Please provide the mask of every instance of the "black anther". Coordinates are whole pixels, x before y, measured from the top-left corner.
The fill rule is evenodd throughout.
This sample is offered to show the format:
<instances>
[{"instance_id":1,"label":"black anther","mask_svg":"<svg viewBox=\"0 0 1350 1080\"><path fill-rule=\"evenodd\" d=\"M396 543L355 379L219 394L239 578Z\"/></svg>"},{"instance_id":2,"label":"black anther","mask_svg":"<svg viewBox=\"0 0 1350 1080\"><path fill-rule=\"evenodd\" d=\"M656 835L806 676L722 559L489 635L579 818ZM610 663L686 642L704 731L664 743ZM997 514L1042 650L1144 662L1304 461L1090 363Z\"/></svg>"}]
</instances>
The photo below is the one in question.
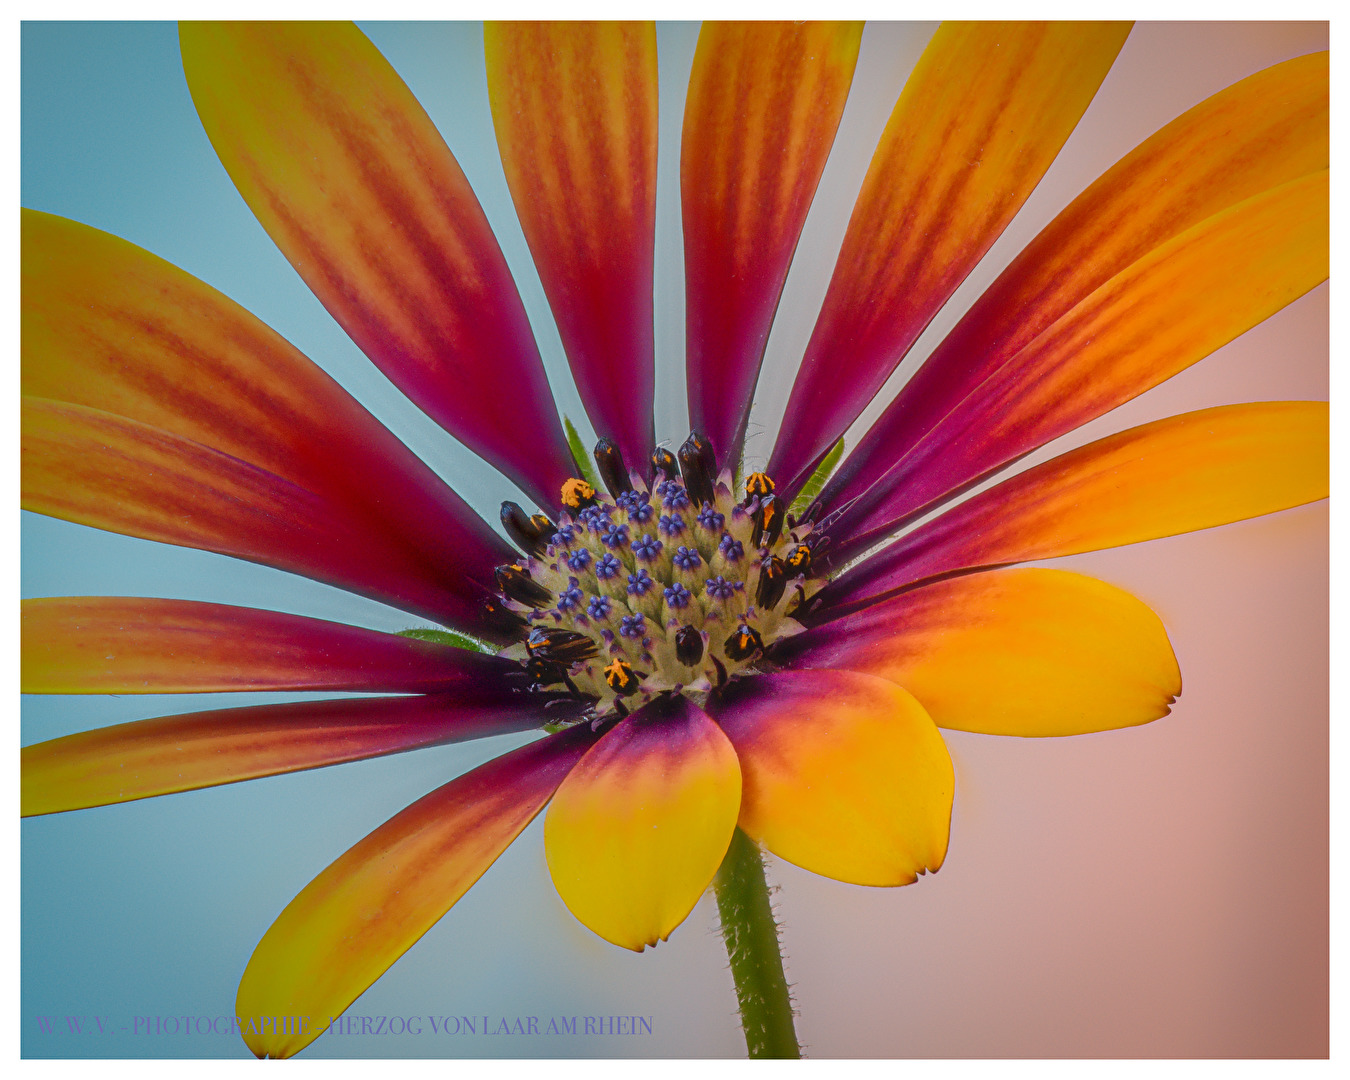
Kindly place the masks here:
<instances>
[{"instance_id":1,"label":"black anther","mask_svg":"<svg viewBox=\"0 0 1350 1080\"><path fill-rule=\"evenodd\" d=\"M512 541L527 555L540 555L544 553L549 539L557 528L544 514L527 515L519 505L513 502L502 502L500 514L503 527Z\"/></svg>"},{"instance_id":2,"label":"black anther","mask_svg":"<svg viewBox=\"0 0 1350 1080\"><path fill-rule=\"evenodd\" d=\"M742 624L729 636L724 644L724 650L728 658L736 662L747 659L763 648L763 641L757 630L747 625Z\"/></svg>"},{"instance_id":3,"label":"black anther","mask_svg":"<svg viewBox=\"0 0 1350 1080\"><path fill-rule=\"evenodd\" d=\"M568 664L598 656L598 647L593 639L583 634L562 628L539 627L531 631L526 643L527 650L531 656L554 660Z\"/></svg>"},{"instance_id":4,"label":"black anther","mask_svg":"<svg viewBox=\"0 0 1350 1080\"><path fill-rule=\"evenodd\" d=\"M672 480L677 478L679 474L678 464L675 455L665 448L658 447L652 453L651 464L653 471L653 482L655 482L656 474L661 473L668 479Z\"/></svg>"},{"instance_id":5,"label":"black anther","mask_svg":"<svg viewBox=\"0 0 1350 1080\"><path fill-rule=\"evenodd\" d=\"M695 667L703 657L704 647L702 635L693 625L686 625L675 634L675 650L677 660L686 666Z\"/></svg>"},{"instance_id":6,"label":"black anther","mask_svg":"<svg viewBox=\"0 0 1350 1080\"><path fill-rule=\"evenodd\" d=\"M763 610L768 610L774 608L783 595L787 578L786 568L783 560L775 556L770 556L762 561L760 568L760 575L756 592L756 606Z\"/></svg>"},{"instance_id":7,"label":"black anther","mask_svg":"<svg viewBox=\"0 0 1350 1080\"><path fill-rule=\"evenodd\" d=\"M632 489L632 483L619 446L610 439L605 436L597 442L593 454L602 481L611 496L617 500L622 493Z\"/></svg>"},{"instance_id":8,"label":"black anther","mask_svg":"<svg viewBox=\"0 0 1350 1080\"><path fill-rule=\"evenodd\" d=\"M694 431L678 451L678 459L685 486L695 507L714 502L714 484L716 473L715 455L711 444L703 434Z\"/></svg>"},{"instance_id":9,"label":"black anther","mask_svg":"<svg viewBox=\"0 0 1350 1080\"><path fill-rule=\"evenodd\" d=\"M547 605L552 598L552 594L544 587L531 579L528 572L523 566L512 564L497 567L494 572L497 584L503 594L508 598L535 608L541 608Z\"/></svg>"},{"instance_id":10,"label":"black anther","mask_svg":"<svg viewBox=\"0 0 1350 1080\"><path fill-rule=\"evenodd\" d=\"M483 603L482 614L484 624L505 635L516 637L529 626L527 620L517 612L507 607L497 598L489 598Z\"/></svg>"}]
</instances>

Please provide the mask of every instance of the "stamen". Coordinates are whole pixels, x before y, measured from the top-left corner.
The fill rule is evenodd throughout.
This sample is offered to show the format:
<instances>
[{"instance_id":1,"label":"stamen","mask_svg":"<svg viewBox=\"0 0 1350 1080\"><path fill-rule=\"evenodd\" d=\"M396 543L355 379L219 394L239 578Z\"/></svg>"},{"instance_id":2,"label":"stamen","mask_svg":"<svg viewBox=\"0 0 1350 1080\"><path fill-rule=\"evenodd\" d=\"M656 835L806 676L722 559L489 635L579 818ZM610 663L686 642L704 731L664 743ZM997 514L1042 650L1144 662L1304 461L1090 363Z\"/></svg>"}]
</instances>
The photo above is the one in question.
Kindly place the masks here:
<instances>
[{"instance_id":1,"label":"stamen","mask_svg":"<svg viewBox=\"0 0 1350 1080\"><path fill-rule=\"evenodd\" d=\"M533 658L525 663L525 671L535 686L540 687L564 682L567 677L567 667L558 661L540 658Z\"/></svg>"},{"instance_id":2,"label":"stamen","mask_svg":"<svg viewBox=\"0 0 1350 1080\"><path fill-rule=\"evenodd\" d=\"M556 527L544 514L527 515L517 503L506 501L501 504L500 517L504 528L511 540L527 555L542 555Z\"/></svg>"},{"instance_id":3,"label":"stamen","mask_svg":"<svg viewBox=\"0 0 1350 1080\"><path fill-rule=\"evenodd\" d=\"M704 435L694 431L680 448L678 458L685 485L695 505L701 507L705 502L710 504L715 500L714 485L716 473L716 460L712 445Z\"/></svg>"},{"instance_id":4,"label":"stamen","mask_svg":"<svg viewBox=\"0 0 1350 1080\"><path fill-rule=\"evenodd\" d=\"M552 597L550 591L531 579L526 568L518 564L497 567L494 572L497 584L502 593L510 599L537 609L546 606Z\"/></svg>"},{"instance_id":5,"label":"stamen","mask_svg":"<svg viewBox=\"0 0 1350 1080\"><path fill-rule=\"evenodd\" d=\"M794 573L809 574L811 568L812 558L811 548L804 544L800 544L790 551L785 560L786 564Z\"/></svg>"},{"instance_id":6,"label":"stamen","mask_svg":"<svg viewBox=\"0 0 1350 1080\"><path fill-rule=\"evenodd\" d=\"M776 495L762 503L755 515L752 537L752 543L756 546L773 546L781 535L785 520L786 504L782 498Z\"/></svg>"},{"instance_id":7,"label":"stamen","mask_svg":"<svg viewBox=\"0 0 1350 1080\"><path fill-rule=\"evenodd\" d=\"M639 689L641 678L627 662L619 658L604 669L604 675L606 682L615 693L622 696L630 696Z\"/></svg>"},{"instance_id":8,"label":"stamen","mask_svg":"<svg viewBox=\"0 0 1350 1080\"><path fill-rule=\"evenodd\" d=\"M728 658L736 663L748 659L763 647L763 642L760 634L752 627L742 623L733 634L729 636L724 644L724 650Z\"/></svg>"},{"instance_id":9,"label":"stamen","mask_svg":"<svg viewBox=\"0 0 1350 1080\"><path fill-rule=\"evenodd\" d=\"M484 622L493 629L505 635L516 636L528 627L526 619L518 613L508 608L493 596L484 601L482 611Z\"/></svg>"},{"instance_id":10,"label":"stamen","mask_svg":"<svg viewBox=\"0 0 1350 1080\"><path fill-rule=\"evenodd\" d=\"M658 447L652 453L651 464L653 471L653 479L654 483L658 474L664 474L665 479L670 480L676 478L679 474L678 465L675 456L669 450Z\"/></svg>"},{"instance_id":11,"label":"stamen","mask_svg":"<svg viewBox=\"0 0 1350 1080\"><path fill-rule=\"evenodd\" d=\"M628 472L618 445L607 437L603 437L596 444L593 453L601 480L612 497L618 500L621 495L632 488Z\"/></svg>"},{"instance_id":12,"label":"stamen","mask_svg":"<svg viewBox=\"0 0 1350 1080\"><path fill-rule=\"evenodd\" d=\"M594 505L596 497L595 489L584 480L576 478L570 478L562 484L560 499L563 506L575 513L583 508Z\"/></svg>"},{"instance_id":13,"label":"stamen","mask_svg":"<svg viewBox=\"0 0 1350 1080\"><path fill-rule=\"evenodd\" d=\"M689 667L694 667L701 661L704 651L703 635L693 625L686 625L675 634L675 648L677 661Z\"/></svg>"},{"instance_id":14,"label":"stamen","mask_svg":"<svg viewBox=\"0 0 1350 1080\"><path fill-rule=\"evenodd\" d=\"M745 485L746 502L753 497L760 497L772 495L775 490L775 483L766 473L756 472L746 478Z\"/></svg>"},{"instance_id":15,"label":"stamen","mask_svg":"<svg viewBox=\"0 0 1350 1080\"><path fill-rule=\"evenodd\" d=\"M756 606L763 610L769 610L775 607L783 594L786 582L786 570L784 561L774 555L762 560L759 580L756 592Z\"/></svg>"},{"instance_id":16,"label":"stamen","mask_svg":"<svg viewBox=\"0 0 1350 1080\"><path fill-rule=\"evenodd\" d=\"M549 659L568 664L592 658L598 655L598 649L594 641L584 634L561 628L537 628L530 633L525 647L532 658Z\"/></svg>"}]
</instances>

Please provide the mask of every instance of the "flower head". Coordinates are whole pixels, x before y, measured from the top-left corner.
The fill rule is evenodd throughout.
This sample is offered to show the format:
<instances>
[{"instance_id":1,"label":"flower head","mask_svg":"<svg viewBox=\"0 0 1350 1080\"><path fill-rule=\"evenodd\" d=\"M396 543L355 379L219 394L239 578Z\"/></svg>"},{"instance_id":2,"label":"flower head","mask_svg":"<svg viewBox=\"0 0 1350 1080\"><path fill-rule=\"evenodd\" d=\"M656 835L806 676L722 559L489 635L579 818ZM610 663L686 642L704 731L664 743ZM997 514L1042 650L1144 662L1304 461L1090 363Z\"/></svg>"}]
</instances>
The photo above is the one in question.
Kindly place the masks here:
<instances>
[{"instance_id":1,"label":"flower head","mask_svg":"<svg viewBox=\"0 0 1350 1080\"><path fill-rule=\"evenodd\" d=\"M392 435L290 345L206 285L120 240L67 220L27 212L24 223L25 506L84 524L238 556L342 586L491 644L495 654L278 613L184 601L56 598L25 606L25 689L52 692L302 689L404 694L195 714L88 732L25 748L24 813L48 813L308 768L491 733L548 727L552 733L433 790L324 870L265 934L240 983L241 1011L338 1014L453 904L544 806L548 865L568 909L604 939L637 950L668 937L706 888L737 825L783 858L826 876L865 885L906 885L945 859L954 773L937 726L1005 735L1061 735L1141 724L1166 714L1181 682L1162 624L1140 601L1107 584L1058 570L998 568L1205 527L1308 502L1325 494L1325 412L1314 403L1241 404L1174 417L1088 443L955 502L971 486L1192 364L1325 276L1325 63L1304 57L1251 77L1161 130L1065 209L977 300L828 479L816 470L1026 198L1087 106L1125 37L1122 26L942 27L908 81L865 180L768 465L735 486L764 341L846 98L860 39L854 25L709 25L700 40L686 106L681 174L688 312L690 437L675 452L655 447L652 309L656 134L655 38L649 27L496 25L486 33L489 89L505 173L592 427L599 484L578 476L510 273L464 175L404 84L356 28L302 24L183 28L183 67L203 125L241 194L322 302L374 363L437 423L512 479L540 510L502 509L513 550ZM255 1053L293 1054L303 1038L250 1038ZM754 89L728 96L728 72Z\"/></svg>"}]
</instances>

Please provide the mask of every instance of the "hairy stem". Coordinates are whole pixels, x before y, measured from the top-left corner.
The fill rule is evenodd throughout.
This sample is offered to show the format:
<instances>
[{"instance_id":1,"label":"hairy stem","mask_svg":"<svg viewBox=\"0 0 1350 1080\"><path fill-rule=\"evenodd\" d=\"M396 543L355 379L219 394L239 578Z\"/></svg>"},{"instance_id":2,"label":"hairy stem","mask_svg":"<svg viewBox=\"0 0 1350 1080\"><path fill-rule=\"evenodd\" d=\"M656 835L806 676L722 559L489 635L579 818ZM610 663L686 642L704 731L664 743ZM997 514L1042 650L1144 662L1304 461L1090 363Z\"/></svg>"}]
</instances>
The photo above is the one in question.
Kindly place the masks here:
<instances>
[{"instance_id":1,"label":"hairy stem","mask_svg":"<svg viewBox=\"0 0 1350 1080\"><path fill-rule=\"evenodd\" d=\"M794 1028L792 1006L783 968L777 924L772 913L761 854L756 844L738 827L713 884L750 1058L797 1058L801 1056Z\"/></svg>"}]
</instances>

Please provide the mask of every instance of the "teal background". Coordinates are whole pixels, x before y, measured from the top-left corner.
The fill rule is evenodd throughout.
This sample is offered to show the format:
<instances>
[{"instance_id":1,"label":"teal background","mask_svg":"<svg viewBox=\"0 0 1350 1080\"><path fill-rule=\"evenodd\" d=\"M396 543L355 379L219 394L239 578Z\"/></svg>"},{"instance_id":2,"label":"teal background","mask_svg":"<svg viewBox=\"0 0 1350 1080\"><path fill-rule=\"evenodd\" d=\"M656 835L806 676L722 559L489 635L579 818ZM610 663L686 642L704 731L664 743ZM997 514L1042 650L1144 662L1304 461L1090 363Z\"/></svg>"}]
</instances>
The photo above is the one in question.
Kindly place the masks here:
<instances>
[{"instance_id":1,"label":"teal background","mask_svg":"<svg viewBox=\"0 0 1350 1080\"><path fill-rule=\"evenodd\" d=\"M814 1056L1310 1056L1326 1053L1326 508L1313 507L1209 532L1059 562L1134 590L1165 617L1187 684L1173 716L1143 729L1053 742L949 736L959 779L951 854L941 874L903 890L857 889L773 863L803 1041ZM239 976L257 940L293 894L356 840L427 790L524 740L514 736L22 823L22 1053L32 1057L244 1057L235 1036L136 1036L132 1017L230 1015ZM26 23L22 35L22 203L120 234L200 277L263 318L330 372L489 518L515 490L412 407L348 340L278 253L231 185L194 116L170 24ZM537 821L451 913L348 1011L360 1015L526 1017L642 1014L653 1021L650 1037L325 1036L304 1056L739 1056L743 1051L713 907L706 898L667 944L639 956L606 945L570 917L548 882ZM1263 66L1326 44L1323 24L1139 26L1083 123L1027 207L919 345L918 356L1008 259L1085 184L1151 131L1207 94ZM23 595L145 595L202 599L280 609L394 631L412 620L390 608L266 568L24 514ZM562 410L588 432L496 159L477 25L362 25L428 109L473 184L518 279ZM851 101L782 303L752 424L751 458L765 458L872 145L932 26L869 27ZM1321 288L1187 373L1054 446L1055 450L1175 411L1232 401L1326 396L1326 287ZM678 197L678 130L697 26L660 28L662 102L657 281L659 437L684 438L682 300ZM26 698L22 743L139 718L286 695ZM65 1017L111 1017L108 1035L73 1035Z\"/></svg>"}]
</instances>

